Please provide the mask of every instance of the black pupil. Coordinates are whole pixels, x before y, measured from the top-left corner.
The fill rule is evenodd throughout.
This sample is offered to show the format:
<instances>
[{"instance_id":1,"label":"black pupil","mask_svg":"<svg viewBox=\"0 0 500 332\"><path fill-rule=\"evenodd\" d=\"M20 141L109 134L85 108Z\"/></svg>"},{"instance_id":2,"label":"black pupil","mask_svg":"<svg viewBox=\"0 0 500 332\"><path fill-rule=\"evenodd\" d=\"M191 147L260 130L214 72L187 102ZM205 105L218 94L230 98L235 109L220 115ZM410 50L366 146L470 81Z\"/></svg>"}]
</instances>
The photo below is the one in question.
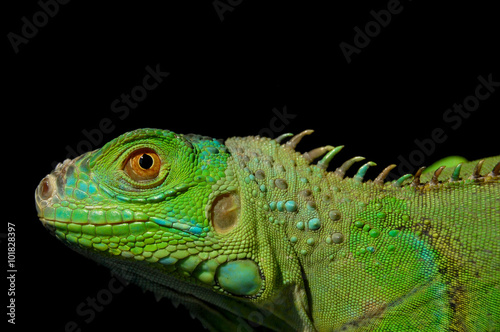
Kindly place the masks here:
<instances>
[{"instance_id":1,"label":"black pupil","mask_svg":"<svg viewBox=\"0 0 500 332\"><path fill-rule=\"evenodd\" d=\"M139 164L141 168L146 169L146 170L152 167L154 162L152 157L151 156L147 154L143 154L140 158L139 160Z\"/></svg>"}]
</instances>

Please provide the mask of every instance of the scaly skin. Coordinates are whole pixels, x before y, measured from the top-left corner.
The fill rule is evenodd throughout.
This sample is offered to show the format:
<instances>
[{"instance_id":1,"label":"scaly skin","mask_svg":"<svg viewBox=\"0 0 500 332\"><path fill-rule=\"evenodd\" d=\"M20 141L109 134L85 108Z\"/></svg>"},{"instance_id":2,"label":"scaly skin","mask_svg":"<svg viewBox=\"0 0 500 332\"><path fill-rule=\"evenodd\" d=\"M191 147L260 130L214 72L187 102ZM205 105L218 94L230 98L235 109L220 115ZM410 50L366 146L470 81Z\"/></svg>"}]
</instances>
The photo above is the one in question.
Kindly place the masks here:
<instances>
[{"instance_id":1,"label":"scaly skin","mask_svg":"<svg viewBox=\"0 0 500 332\"><path fill-rule=\"evenodd\" d=\"M499 157L486 158L480 166L477 162L465 163L459 168L450 167L426 174L402 177L395 181L383 183L386 171L373 181L363 181L363 175L372 163L364 164L353 178L343 178L349 162L334 172L326 172L329 162L342 148L329 146L301 155L293 149L307 131L292 138L286 143L259 137L231 138L222 143L206 137L176 134L170 131L142 129L122 135L102 148L61 164L39 184L35 196L40 219L59 239L78 252L107 266L116 273L148 290L182 303L212 331L250 330L258 324L274 330L335 331L496 331L500 330L500 196ZM327 153L316 165L310 161Z\"/></svg>"}]
</instances>

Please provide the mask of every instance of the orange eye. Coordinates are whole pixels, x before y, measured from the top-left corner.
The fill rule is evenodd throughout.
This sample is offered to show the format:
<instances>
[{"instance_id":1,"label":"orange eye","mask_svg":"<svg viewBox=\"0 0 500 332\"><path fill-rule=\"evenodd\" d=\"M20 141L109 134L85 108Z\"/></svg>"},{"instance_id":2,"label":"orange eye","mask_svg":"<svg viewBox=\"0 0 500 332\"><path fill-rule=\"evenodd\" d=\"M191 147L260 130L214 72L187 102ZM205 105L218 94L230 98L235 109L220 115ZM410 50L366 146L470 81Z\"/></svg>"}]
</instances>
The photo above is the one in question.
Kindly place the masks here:
<instances>
[{"instance_id":1,"label":"orange eye","mask_svg":"<svg viewBox=\"0 0 500 332\"><path fill-rule=\"evenodd\" d=\"M127 175L131 178L136 181L145 181L153 179L158 176L160 171L161 161L158 155L153 150L147 149L143 149L135 151L131 154L128 160L125 165L124 170Z\"/></svg>"}]
</instances>

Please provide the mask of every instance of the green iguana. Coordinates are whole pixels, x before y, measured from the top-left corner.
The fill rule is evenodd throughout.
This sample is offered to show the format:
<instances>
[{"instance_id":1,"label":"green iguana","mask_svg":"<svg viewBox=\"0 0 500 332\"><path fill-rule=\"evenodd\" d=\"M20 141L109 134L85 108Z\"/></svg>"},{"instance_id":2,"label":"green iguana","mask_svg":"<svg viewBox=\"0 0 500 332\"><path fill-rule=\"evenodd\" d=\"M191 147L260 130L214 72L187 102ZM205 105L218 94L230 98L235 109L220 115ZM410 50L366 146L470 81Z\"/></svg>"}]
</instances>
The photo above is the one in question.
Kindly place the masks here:
<instances>
[{"instance_id":1,"label":"green iguana","mask_svg":"<svg viewBox=\"0 0 500 332\"><path fill-rule=\"evenodd\" d=\"M500 331L500 155L426 173L421 169L414 175L407 174L394 181L384 181L394 165L386 167L373 181L362 179L373 161L362 165L353 177L345 177L347 170L363 157L353 157L333 171L327 171L330 161L343 147L325 146L300 155L294 148L310 129L297 135L285 134L274 140L262 137L229 138L223 142L205 136L177 134L167 130L141 129L120 136L99 149L59 164L39 185L35 195L38 214L44 226L72 249L108 267L115 273L147 290L181 303L211 331L247 331L259 326L281 331Z\"/></svg>"}]
</instances>

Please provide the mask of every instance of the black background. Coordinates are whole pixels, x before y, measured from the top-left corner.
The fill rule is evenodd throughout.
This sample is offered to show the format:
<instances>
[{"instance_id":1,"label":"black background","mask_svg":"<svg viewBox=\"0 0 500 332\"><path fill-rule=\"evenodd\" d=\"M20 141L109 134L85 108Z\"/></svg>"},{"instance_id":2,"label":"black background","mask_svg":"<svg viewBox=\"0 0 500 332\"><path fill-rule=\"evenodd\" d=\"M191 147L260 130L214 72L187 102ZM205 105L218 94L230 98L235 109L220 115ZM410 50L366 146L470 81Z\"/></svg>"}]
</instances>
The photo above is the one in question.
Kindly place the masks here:
<instances>
[{"instance_id":1,"label":"black background","mask_svg":"<svg viewBox=\"0 0 500 332\"><path fill-rule=\"evenodd\" d=\"M500 82L499 19L494 5L450 2L400 1L401 10L348 64L339 46L342 41L353 45L356 26L362 29L374 19L370 12L386 9L389 1L354 2L338 1L327 6L322 2L259 2L244 0L232 2L232 10L219 15L212 2L120 3L115 5L74 1L59 6L59 11L15 52L8 33L22 34L23 16L30 22L41 7L36 1L23 1L22 5L4 10L5 75L3 113L4 178L14 182L4 184L7 220L16 224L17 267L16 294L16 329L37 328L49 331L64 331L67 321L76 321L83 331L132 331L135 325L147 330L201 329L201 324L191 319L184 308L175 309L169 301L156 302L151 292L144 294L135 286L128 286L120 292L89 322L75 311L78 305L107 288L111 275L106 269L72 252L43 229L36 216L33 195L36 185L50 171L52 162L65 160L67 146L75 149L85 138L84 131L95 131L101 120L108 117L113 127L94 148L127 131L142 127L156 127L183 133L196 133L220 138L260 134L274 122L274 109L296 115L275 134L315 129L297 148L302 151L329 144L346 146L332 163L332 170L349 157L362 155L380 165L367 173L372 178L388 164L398 162L398 155L407 158L418 148L414 141L429 139L434 128L441 128L448 138L435 146L435 151L425 156L424 165L448 155L459 154L471 159L500 154L498 145L500 90L493 93L455 130L442 118L445 111L474 93L480 75ZM111 109L112 102L142 83L146 66L157 67L170 75L122 120ZM2 295L2 309L7 305L6 285ZM6 252L5 238L1 238L2 251ZM8 201L22 205L15 209Z\"/></svg>"}]
</instances>

